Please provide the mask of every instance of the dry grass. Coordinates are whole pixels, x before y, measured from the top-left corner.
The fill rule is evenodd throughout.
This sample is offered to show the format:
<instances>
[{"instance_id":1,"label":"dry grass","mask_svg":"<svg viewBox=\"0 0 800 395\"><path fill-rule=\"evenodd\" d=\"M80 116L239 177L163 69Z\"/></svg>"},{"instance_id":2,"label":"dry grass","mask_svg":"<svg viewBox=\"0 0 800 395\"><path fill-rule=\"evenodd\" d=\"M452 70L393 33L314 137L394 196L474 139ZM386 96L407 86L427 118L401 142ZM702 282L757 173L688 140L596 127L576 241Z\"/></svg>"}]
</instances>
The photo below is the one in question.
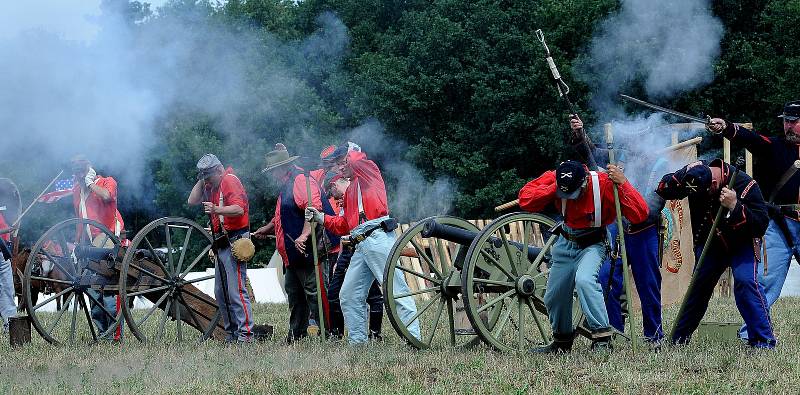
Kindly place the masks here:
<instances>
[{"instance_id":1,"label":"dry grass","mask_svg":"<svg viewBox=\"0 0 800 395\"><path fill-rule=\"evenodd\" d=\"M387 322L385 328L386 342L355 348L339 343L302 342L289 347L280 341L285 335L288 316L285 305L261 305L256 308L257 321L277 324L275 340L242 348L211 342L198 345L189 341L179 344L141 344L133 340L118 345L106 344L93 346L51 347L35 337L34 343L20 350L11 350L5 339L0 346L0 392L5 393L221 393L279 393L283 394L312 393L440 393L444 394L543 393L569 394L580 393L798 393L800 389L800 299L781 299L772 312L780 345L775 351L755 351L742 346L734 339L725 342L697 341L688 346L655 353L643 351L633 354L629 345L618 343L616 352L609 355L591 354L585 340L580 340L573 355L549 357L497 353L482 347L465 350L440 349L421 352L409 349L401 343ZM708 318L723 321L738 320L738 314L732 301L716 300ZM668 318L675 314L674 309L664 313Z\"/></svg>"}]
</instances>

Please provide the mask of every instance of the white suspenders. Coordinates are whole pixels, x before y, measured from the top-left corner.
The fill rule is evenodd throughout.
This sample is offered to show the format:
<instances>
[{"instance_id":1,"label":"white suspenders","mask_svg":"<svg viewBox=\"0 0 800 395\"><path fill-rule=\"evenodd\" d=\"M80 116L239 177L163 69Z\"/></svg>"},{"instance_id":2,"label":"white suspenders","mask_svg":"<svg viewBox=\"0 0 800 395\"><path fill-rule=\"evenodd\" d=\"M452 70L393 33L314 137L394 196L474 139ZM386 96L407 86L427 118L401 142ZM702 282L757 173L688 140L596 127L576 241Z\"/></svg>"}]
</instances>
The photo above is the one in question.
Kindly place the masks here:
<instances>
[{"instance_id":1,"label":"white suspenders","mask_svg":"<svg viewBox=\"0 0 800 395\"><path fill-rule=\"evenodd\" d=\"M360 187L360 183L358 179L356 179L357 188L358 208L358 223L360 224L367 221L366 215L364 211L364 208L362 196L362 192Z\"/></svg>"},{"instance_id":2,"label":"white suspenders","mask_svg":"<svg viewBox=\"0 0 800 395\"><path fill-rule=\"evenodd\" d=\"M600 193L599 177L597 171L590 171L591 180L592 180L594 211L594 218L593 227L601 227L602 218L601 214L602 204ZM566 211L567 199L561 198L561 208L562 216L566 217Z\"/></svg>"},{"instance_id":3,"label":"white suspenders","mask_svg":"<svg viewBox=\"0 0 800 395\"><path fill-rule=\"evenodd\" d=\"M80 196L80 204L79 206L81 218L85 219L89 219L86 206L86 200L88 197L88 190L86 191L82 188L80 188L81 195ZM115 218L114 235L119 237L121 233L121 224L116 212L115 210ZM91 241L92 236L88 225L86 225L85 229Z\"/></svg>"}]
</instances>

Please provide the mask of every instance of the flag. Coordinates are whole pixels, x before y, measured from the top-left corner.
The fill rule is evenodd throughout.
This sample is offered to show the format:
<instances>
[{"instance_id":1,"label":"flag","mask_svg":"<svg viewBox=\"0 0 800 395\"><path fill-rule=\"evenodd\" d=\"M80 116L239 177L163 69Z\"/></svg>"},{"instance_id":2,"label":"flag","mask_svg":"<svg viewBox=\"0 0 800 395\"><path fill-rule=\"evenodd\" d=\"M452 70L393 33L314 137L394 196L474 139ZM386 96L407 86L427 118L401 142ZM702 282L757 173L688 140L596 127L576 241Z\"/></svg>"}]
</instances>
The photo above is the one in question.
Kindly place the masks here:
<instances>
[{"instance_id":1,"label":"flag","mask_svg":"<svg viewBox=\"0 0 800 395\"><path fill-rule=\"evenodd\" d=\"M59 180L54 184L54 191L46 193L39 198L37 202L48 203L53 203L57 201L66 196L71 195L74 184L72 179L65 179Z\"/></svg>"}]
</instances>

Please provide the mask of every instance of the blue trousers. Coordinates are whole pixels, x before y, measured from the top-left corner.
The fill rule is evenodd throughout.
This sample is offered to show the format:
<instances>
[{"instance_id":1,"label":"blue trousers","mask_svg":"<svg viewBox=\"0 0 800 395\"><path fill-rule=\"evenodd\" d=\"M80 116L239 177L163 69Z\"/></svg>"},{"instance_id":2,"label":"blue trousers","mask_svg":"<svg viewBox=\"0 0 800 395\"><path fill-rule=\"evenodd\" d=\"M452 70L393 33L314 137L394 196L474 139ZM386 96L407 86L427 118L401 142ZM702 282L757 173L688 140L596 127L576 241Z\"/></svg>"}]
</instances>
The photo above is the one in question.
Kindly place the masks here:
<instances>
[{"instance_id":1,"label":"blue trousers","mask_svg":"<svg viewBox=\"0 0 800 395\"><path fill-rule=\"evenodd\" d=\"M643 336L650 341L658 341L664 337L662 325L661 296L661 274L659 264L658 227L654 225L650 227L631 234L625 233L625 239L627 254L637 292L642 306L642 316ZM614 260L613 277L609 283L612 262L607 258L600 270L599 279L606 295L606 308L608 312L610 324L619 331L624 332L624 322L621 306L621 298L624 293L624 282L622 262L621 258ZM615 224L608 227L611 241L616 242L617 228Z\"/></svg>"},{"instance_id":2,"label":"blue trousers","mask_svg":"<svg viewBox=\"0 0 800 395\"><path fill-rule=\"evenodd\" d=\"M221 316L225 324L225 330L227 334L226 340L232 341L237 340L244 341L252 339L253 318L249 294L245 288L246 278L246 263L237 261L232 255L230 247L217 251L217 261L215 277L215 298L219 306ZM225 286L222 281L226 279ZM224 269L225 275L221 275ZM308 317L306 313L306 322Z\"/></svg>"},{"instance_id":3,"label":"blue trousers","mask_svg":"<svg viewBox=\"0 0 800 395\"><path fill-rule=\"evenodd\" d=\"M609 322L603 298L603 292L598 279L598 272L605 254L605 247L603 243L597 243L581 249L576 243L569 241L563 237L559 237L551 249L552 263L548 277L544 300L552 328L555 333L562 334L572 333L574 329L572 320L573 298L573 293L577 292L581 307L586 317L588 326L592 331L601 331L609 328Z\"/></svg>"},{"instance_id":4,"label":"blue trousers","mask_svg":"<svg viewBox=\"0 0 800 395\"><path fill-rule=\"evenodd\" d=\"M15 292L13 280L13 274L11 260L4 260L2 256L0 256L0 315L5 320L16 315ZM0 238L0 243L5 241Z\"/></svg>"},{"instance_id":5,"label":"blue trousers","mask_svg":"<svg viewBox=\"0 0 800 395\"><path fill-rule=\"evenodd\" d=\"M368 311L366 299L370 288L375 280L382 284L387 260L395 238L394 233L387 233L381 230L376 230L362 242L358 243L352 257L342 285L339 298L344 319L348 332L348 340L350 344L358 344L368 342L367 325ZM411 322L417 311L413 295L396 300L400 317L408 327L409 333L420 339L420 331L418 318ZM393 285L395 293L402 294L411 292L406 282L402 271L396 268ZM362 223L351 231L351 236L356 236L377 225L389 217L383 217Z\"/></svg>"},{"instance_id":6,"label":"blue trousers","mask_svg":"<svg viewBox=\"0 0 800 395\"><path fill-rule=\"evenodd\" d=\"M730 251L724 251L720 246L712 244L702 267L694 273L695 279L693 289L685 297L686 306L682 316L677 317L678 322L672 339L673 343L687 343L698 326L706 311L715 286L726 268L731 266L734 280L734 297L738 309L748 327L748 345L759 348L773 348L776 343L769 315L769 308L764 293L763 287L759 284L757 275L759 254L754 245L748 244L732 246ZM696 248L696 256L699 257L703 246Z\"/></svg>"},{"instance_id":7,"label":"blue trousers","mask_svg":"<svg viewBox=\"0 0 800 395\"><path fill-rule=\"evenodd\" d=\"M780 295L787 276L793 253L800 252L800 222L787 218L786 221L790 236L793 242L793 247L791 248L787 245L786 239L774 220L770 220L768 228L764 236L764 241L766 248L766 252L767 274L764 273L764 261L760 262L758 269L759 282L763 287L768 307L771 307L776 302ZM739 331L739 337L745 340L748 340L747 324L744 324Z\"/></svg>"}]
</instances>

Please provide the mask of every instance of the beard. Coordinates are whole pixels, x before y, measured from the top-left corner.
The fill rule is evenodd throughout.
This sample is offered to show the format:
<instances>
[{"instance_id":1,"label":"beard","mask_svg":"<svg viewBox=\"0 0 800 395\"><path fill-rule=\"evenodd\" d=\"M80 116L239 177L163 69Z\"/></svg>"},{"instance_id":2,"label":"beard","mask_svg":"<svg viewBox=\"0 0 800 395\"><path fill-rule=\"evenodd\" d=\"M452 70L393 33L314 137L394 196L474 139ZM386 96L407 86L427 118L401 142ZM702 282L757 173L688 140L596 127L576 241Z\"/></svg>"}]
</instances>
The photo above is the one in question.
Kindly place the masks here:
<instances>
[{"instance_id":1,"label":"beard","mask_svg":"<svg viewBox=\"0 0 800 395\"><path fill-rule=\"evenodd\" d=\"M795 144L800 144L800 135L796 134L795 132L790 130L785 133L785 140L790 143Z\"/></svg>"}]
</instances>

